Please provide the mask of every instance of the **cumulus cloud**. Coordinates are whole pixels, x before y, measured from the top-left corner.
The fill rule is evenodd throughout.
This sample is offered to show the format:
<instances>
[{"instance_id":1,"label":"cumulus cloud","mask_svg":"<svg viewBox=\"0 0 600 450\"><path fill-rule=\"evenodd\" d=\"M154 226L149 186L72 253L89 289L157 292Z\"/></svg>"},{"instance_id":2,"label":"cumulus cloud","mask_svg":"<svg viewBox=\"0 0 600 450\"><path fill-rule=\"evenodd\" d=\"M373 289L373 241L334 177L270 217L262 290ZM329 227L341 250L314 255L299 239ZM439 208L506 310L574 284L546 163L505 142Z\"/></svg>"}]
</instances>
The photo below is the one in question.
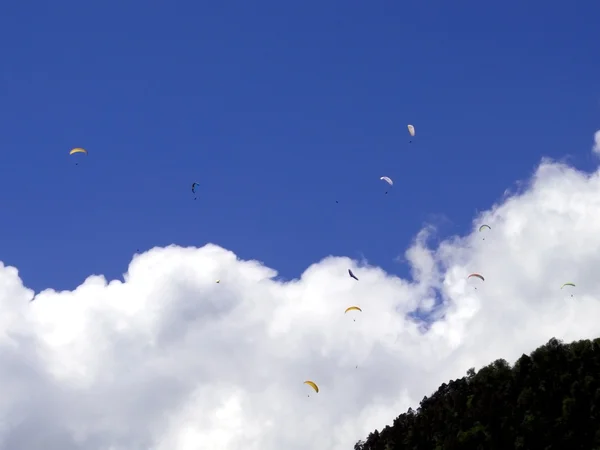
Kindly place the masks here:
<instances>
[{"instance_id":1,"label":"cumulus cloud","mask_svg":"<svg viewBox=\"0 0 600 450\"><path fill-rule=\"evenodd\" d=\"M600 155L600 130L599 130L595 132L594 137L594 144L592 149L594 153Z\"/></svg>"},{"instance_id":2,"label":"cumulus cloud","mask_svg":"<svg viewBox=\"0 0 600 450\"><path fill-rule=\"evenodd\" d=\"M412 279L401 279L380 269L342 257L329 257L309 267L298 280L280 282L275 271L256 261L242 261L232 252L213 245L197 248L156 248L134 257L123 280L107 282L102 276L92 276L74 291L45 291L36 295L24 286L15 268L0 266L0 386L0 449L120 450L155 449L268 450L320 448L350 450L358 439L385 425L448 379L463 376L469 367L480 367L499 357L512 361L555 336L568 341L600 335L600 232L600 172L585 174L563 164L543 161L526 188L476 217L471 235L450 238L434 248L428 245L429 230L421 231L404 257L412 267ZM302 383L311 378L322 388L318 395ZM349 305L361 305L363 313L342 314ZM485 275L482 283L466 277L473 271ZM559 289L568 280L577 284L575 290ZM360 277L359 283L348 277L348 267ZM480 223L487 223L493 229L478 233Z\"/></svg>"}]
</instances>

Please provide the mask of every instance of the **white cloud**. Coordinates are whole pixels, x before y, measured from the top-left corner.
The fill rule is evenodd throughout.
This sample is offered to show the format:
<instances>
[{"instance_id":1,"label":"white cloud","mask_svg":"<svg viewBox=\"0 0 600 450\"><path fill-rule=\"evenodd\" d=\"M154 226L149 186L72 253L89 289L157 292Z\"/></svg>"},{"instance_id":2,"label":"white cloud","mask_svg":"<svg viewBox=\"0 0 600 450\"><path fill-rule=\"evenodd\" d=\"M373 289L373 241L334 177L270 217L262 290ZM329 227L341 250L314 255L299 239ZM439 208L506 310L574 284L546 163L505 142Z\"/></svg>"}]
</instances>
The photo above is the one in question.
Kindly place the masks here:
<instances>
[{"instance_id":1,"label":"white cloud","mask_svg":"<svg viewBox=\"0 0 600 450\"><path fill-rule=\"evenodd\" d=\"M592 149L594 153L599 154L600 154L600 130L599 130L595 132L594 137L594 145Z\"/></svg>"},{"instance_id":2,"label":"white cloud","mask_svg":"<svg viewBox=\"0 0 600 450\"><path fill-rule=\"evenodd\" d=\"M566 341L600 335L600 232L600 173L584 174L565 165L544 161L527 187L478 217L471 235L444 241L438 248L427 248L428 230L421 232L405 256L413 269L414 282L399 279L376 267L360 266L346 258L328 258L308 268L299 280L286 283L273 280L277 273L255 261L239 261L233 253L212 245L201 248L156 248L133 259L123 282L92 276L73 292L43 291L30 303L33 293L24 287L14 267L0 267L0 449L120 450L155 449L268 450L320 448L350 450L358 439L387 424L442 383L502 356L511 362L555 336ZM427 329L407 316L416 310L435 321ZM471 272L481 272L487 279L476 286L465 278ZM303 381L311 378L319 384L322 392L313 395ZM343 315L345 307L355 304L363 307L363 313ZM479 234L477 224L488 223L493 230ZM578 284L575 290L559 289L567 280ZM361 278L358 283L347 276L349 267Z\"/></svg>"}]
</instances>

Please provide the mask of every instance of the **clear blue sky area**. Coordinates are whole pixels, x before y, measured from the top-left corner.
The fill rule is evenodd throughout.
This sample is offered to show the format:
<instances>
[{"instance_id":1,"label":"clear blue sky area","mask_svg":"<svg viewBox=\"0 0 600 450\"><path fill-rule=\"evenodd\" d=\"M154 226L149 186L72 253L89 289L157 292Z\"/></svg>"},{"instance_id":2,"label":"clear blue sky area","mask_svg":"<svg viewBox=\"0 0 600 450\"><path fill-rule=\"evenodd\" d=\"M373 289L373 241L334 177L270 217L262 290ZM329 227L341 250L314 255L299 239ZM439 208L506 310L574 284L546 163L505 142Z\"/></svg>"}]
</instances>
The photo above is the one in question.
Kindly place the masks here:
<instances>
[{"instance_id":1,"label":"clear blue sky area","mask_svg":"<svg viewBox=\"0 0 600 450\"><path fill-rule=\"evenodd\" d=\"M194 1L166 2L116 1L94 2L0 2L0 187L2 193L0 259L18 268L28 287L71 289L95 272L119 279L136 250L172 244L201 246L210 241L235 251L241 258L259 258L286 278L298 277L307 266L330 253L364 259L404 276L408 268L397 260L425 222L440 226L440 236L469 232L474 211L489 208L515 180L528 178L543 155L561 159L589 171L595 164L589 151L594 131L600 126L600 1L589 0L573 2L512 0L501 2L431 0L422 2L370 1ZM88 157L68 156L69 149L80 146L90 151ZM396 182L388 195L380 176L389 176ZM418 134L410 145L406 124L415 126ZM197 201L190 189L194 180L200 184Z\"/></svg>"}]
</instances>

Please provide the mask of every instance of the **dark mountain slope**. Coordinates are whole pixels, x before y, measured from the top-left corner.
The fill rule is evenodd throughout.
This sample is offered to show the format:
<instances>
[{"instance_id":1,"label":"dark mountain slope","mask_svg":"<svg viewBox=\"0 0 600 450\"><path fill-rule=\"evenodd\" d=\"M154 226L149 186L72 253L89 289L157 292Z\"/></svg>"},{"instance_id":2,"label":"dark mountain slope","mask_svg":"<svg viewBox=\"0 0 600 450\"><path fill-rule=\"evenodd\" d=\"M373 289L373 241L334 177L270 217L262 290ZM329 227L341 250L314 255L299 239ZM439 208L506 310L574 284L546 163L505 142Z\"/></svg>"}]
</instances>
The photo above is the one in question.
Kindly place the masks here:
<instances>
[{"instance_id":1,"label":"dark mountain slope","mask_svg":"<svg viewBox=\"0 0 600 450\"><path fill-rule=\"evenodd\" d=\"M552 338L548 343L532 352L530 356L522 355L513 368L502 358L478 371L470 369L465 377L442 384L431 397L423 399L417 411L409 410L395 419L392 426L387 426L381 431L373 431L365 441L360 441L355 445L354 450L482 450L486 449L503 450L521 449L526 450L600 450L600 339L579 341L566 345Z\"/></svg>"}]
</instances>

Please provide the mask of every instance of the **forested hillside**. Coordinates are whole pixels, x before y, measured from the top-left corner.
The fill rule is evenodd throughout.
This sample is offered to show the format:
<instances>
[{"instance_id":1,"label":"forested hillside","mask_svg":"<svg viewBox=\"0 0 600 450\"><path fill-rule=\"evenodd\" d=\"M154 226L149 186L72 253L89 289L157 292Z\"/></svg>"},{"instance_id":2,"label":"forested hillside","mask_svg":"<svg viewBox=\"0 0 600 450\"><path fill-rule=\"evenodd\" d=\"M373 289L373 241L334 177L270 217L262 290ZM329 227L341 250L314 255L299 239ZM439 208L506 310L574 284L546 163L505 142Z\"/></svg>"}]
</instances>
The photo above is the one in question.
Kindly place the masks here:
<instances>
[{"instance_id":1,"label":"forested hillside","mask_svg":"<svg viewBox=\"0 0 600 450\"><path fill-rule=\"evenodd\" d=\"M395 419L392 426L387 426L381 431L373 431L365 441L360 441L355 445L354 450L410 450L497 449L552 450L563 449L600 450L600 339L579 341L566 345L554 338L528 356L523 354L512 368L505 360L500 359L476 372L471 368L465 377L442 384L432 396L423 398L417 411L409 410Z\"/></svg>"}]
</instances>

